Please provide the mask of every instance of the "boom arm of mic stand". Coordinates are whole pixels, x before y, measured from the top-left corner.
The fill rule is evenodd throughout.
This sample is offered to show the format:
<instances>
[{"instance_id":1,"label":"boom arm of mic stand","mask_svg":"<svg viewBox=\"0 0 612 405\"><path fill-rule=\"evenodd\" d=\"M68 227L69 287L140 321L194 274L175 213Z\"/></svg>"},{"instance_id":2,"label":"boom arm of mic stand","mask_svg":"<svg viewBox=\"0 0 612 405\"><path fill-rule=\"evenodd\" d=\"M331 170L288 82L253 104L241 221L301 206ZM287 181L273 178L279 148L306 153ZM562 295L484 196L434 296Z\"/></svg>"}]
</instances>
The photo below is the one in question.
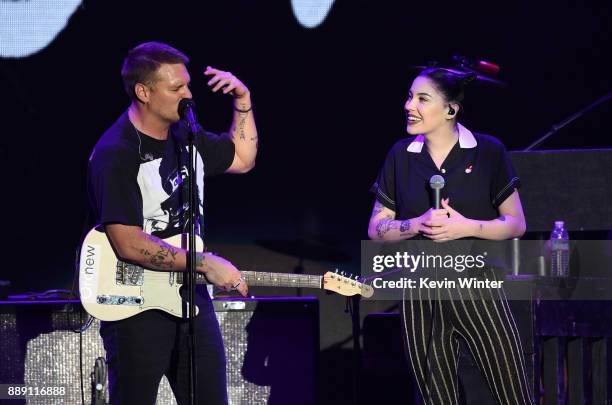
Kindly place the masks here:
<instances>
[{"instance_id":1,"label":"boom arm of mic stand","mask_svg":"<svg viewBox=\"0 0 612 405\"><path fill-rule=\"evenodd\" d=\"M551 130L550 130L544 135L524 149L524 151L529 151L534 149L547 139L556 133L556 132L575 120L581 117L585 114L599 105L611 99L612 99L612 91L594 102L585 108L574 114L559 123L560 124L553 125Z\"/></svg>"}]
</instances>

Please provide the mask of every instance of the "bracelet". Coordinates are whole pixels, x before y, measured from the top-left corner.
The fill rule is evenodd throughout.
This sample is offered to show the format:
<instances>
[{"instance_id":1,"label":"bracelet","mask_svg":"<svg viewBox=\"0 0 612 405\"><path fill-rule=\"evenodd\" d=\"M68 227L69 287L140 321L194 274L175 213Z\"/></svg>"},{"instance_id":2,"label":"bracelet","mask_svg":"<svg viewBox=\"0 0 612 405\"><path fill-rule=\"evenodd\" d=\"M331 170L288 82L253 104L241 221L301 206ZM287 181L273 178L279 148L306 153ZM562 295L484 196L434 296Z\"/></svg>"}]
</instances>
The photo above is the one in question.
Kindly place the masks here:
<instances>
[{"instance_id":1,"label":"bracelet","mask_svg":"<svg viewBox=\"0 0 612 405\"><path fill-rule=\"evenodd\" d=\"M252 109L252 104L248 109L244 110L242 110L234 106L234 110L240 113L247 113L251 111Z\"/></svg>"}]
</instances>

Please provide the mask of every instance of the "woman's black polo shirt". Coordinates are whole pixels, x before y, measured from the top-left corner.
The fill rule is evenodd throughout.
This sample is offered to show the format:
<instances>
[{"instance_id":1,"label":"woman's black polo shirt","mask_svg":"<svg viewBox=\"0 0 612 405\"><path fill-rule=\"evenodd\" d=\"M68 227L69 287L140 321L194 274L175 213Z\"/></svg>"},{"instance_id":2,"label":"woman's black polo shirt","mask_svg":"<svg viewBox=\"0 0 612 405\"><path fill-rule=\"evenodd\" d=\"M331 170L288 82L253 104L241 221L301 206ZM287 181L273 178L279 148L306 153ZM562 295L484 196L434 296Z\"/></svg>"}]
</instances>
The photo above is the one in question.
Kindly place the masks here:
<instances>
[{"instance_id":1,"label":"woman's black polo shirt","mask_svg":"<svg viewBox=\"0 0 612 405\"><path fill-rule=\"evenodd\" d=\"M450 198L449 205L467 218L479 220L491 220L499 217L498 206L509 197L515 189L520 187L520 183L503 144L494 137L481 134L473 134L459 123L459 139L441 166L439 171L426 149L423 136L414 136L398 141L391 149L372 189L379 203L396 212L396 219L403 220L420 216L434 205L429 180L435 174L441 175L445 180L445 185L441 192L441 198Z\"/></svg>"}]
</instances>

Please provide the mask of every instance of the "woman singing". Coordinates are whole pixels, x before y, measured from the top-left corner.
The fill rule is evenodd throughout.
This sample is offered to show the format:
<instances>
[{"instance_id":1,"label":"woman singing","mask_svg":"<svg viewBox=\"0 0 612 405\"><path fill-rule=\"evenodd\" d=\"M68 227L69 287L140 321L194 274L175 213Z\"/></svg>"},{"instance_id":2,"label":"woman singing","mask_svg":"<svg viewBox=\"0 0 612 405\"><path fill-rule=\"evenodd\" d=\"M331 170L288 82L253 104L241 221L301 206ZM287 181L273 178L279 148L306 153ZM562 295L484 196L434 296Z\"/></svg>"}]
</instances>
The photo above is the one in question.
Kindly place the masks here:
<instances>
[{"instance_id":1,"label":"woman singing","mask_svg":"<svg viewBox=\"0 0 612 405\"><path fill-rule=\"evenodd\" d=\"M397 142L390 151L373 188L376 198L368 230L369 238L380 240L403 240L415 237L440 242L466 238L500 240L520 237L525 232L526 224L518 192L519 182L503 145L493 137L472 132L456 121L461 112L465 86L476 76L440 68L424 70L414 81L404 107L407 115L407 133L412 136ZM407 350L418 387L426 404L458 404L457 374L459 338L465 341L486 379L493 395L500 404L534 404L527 381L518 331L502 290L493 288L460 294L458 299L432 300L430 296L407 292L402 304L403 326ZM440 209L433 209L429 191L429 180L434 174L445 178ZM485 269L487 279L500 278L490 269ZM495 299L481 299L484 295Z\"/></svg>"}]
</instances>

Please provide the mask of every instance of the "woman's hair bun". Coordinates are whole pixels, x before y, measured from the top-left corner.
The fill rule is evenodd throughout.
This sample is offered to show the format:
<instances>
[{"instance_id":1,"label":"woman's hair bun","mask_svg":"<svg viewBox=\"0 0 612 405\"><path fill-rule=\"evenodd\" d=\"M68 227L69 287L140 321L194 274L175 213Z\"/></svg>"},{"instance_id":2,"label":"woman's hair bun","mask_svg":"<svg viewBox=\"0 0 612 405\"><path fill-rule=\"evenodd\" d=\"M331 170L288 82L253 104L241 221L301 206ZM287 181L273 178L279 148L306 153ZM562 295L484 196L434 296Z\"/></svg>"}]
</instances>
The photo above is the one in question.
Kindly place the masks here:
<instances>
[{"instance_id":1,"label":"woman's hair bun","mask_svg":"<svg viewBox=\"0 0 612 405\"><path fill-rule=\"evenodd\" d=\"M469 73L462 74L460 80L459 80L462 86L464 87L466 86L473 81L477 79L477 74L472 72L467 72Z\"/></svg>"}]
</instances>

